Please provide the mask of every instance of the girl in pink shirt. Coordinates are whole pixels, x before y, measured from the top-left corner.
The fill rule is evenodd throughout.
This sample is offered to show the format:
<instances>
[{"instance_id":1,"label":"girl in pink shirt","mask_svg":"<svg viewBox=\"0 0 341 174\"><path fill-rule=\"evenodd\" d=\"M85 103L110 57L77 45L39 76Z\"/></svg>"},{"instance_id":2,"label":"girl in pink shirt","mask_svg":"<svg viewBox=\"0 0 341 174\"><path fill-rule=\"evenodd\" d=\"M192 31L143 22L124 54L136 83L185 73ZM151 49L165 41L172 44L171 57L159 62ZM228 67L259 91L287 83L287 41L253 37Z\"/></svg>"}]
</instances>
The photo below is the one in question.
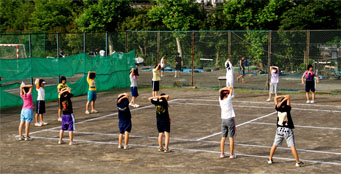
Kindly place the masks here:
<instances>
[{"instance_id":1,"label":"girl in pink shirt","mask_svg":"<svg viewBox=\"0 0 341 174\"><path fill-rule=\"evenodd\" d=\"M22 140L29 141L33 139L29 136L29 128L33 118L33 100L31 92L32 92L32 85L28 85L22 84L20 87L20 96L23 100L23 106L21 111L21 115L19 127L18 129L19 133L19 138L20 142ZM25 123L25 133L26 137L23 136L22 131L24 125Z\"/></svg>"}]
</instances>

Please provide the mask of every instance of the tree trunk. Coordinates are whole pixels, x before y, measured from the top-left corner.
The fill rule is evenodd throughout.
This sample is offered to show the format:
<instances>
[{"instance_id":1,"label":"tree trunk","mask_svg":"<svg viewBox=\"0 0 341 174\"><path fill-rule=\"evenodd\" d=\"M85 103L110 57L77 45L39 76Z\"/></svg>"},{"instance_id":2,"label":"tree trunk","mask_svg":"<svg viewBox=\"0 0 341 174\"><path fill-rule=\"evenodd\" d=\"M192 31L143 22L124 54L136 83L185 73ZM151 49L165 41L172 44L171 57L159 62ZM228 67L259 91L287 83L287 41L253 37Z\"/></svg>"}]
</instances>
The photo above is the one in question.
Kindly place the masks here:
<instances>
[{"instance_id":1,"label":"tree trunk","mask_svg":"<svg viewBox=\"0 0 341 174\"><path fill-rule=\"evenodd\" d=\"M216 55L216 63L215 64L217 68L219 65L219 50L217 50Z\"/></svg>"},{"instance_id":2,"label":"tree trunk","mask_svg":"<svg viewBox=\"0 0 341 174\"><path fill-rule=\"evenodd\" d=\"M138 44L138 48L139 47L142 58L145 58L144 52L142 47Z\"/></svg>"},{"instance_id":3,"label":"tree trunk","mask_svg":"<svg viewBox=\"0 0 341 174\"><path fill-rule=\"evenodd\" d=\"M181 45L180 40L177 36L176 39L176 40L178 52L180 55L180 56L182 59L181 63L183 67L183 57Z\"/></svg>"},{"instance_id":4,"label":"tree trunk","mask_svg":"<svg viewBox=\"0 0 341 174\"><path fill-rule=\"evenodd\" d=\"M112 38L112 34L110 33L109 32L108 41L109 53L106 55L111 55L114 49L113 50L114 46L112 41L113 39Z\"/></svg>"}]
</instances>

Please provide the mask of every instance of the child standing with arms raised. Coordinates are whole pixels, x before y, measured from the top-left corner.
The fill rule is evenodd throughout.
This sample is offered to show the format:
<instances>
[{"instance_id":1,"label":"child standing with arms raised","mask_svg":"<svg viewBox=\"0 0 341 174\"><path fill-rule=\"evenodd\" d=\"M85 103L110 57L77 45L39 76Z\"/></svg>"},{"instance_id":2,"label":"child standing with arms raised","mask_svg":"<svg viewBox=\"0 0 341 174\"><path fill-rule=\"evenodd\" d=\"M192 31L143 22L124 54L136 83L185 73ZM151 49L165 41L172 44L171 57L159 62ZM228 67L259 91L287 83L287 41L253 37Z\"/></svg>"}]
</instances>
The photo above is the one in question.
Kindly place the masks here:
<instances>
[{"instance_id":1,"label":"child standing with arms raised","mask_svg":"<svg viewBox=\"0 0 341 174\"><path fill-rule=\"evenodd\" d=\"M269 92L269 98L265 101L269 102L271 101L272 95L273 94L275 94L275 97L277 97L278 91L279 74L279 68L276 66L270 66L269 71L270 69L271 77Z\"/></svg>"},{"instance_id":2,"label":"child standing with arms raised","mask_svg":"<svg viewBox=\"0 0 341 174\"><path fill-rule=\"evenodd\" d=\"M131 114L129 108L129 94L123 93L118 96L117 101L118 114L119 122L119 128L120 132L119 139L119 143L118 148L121 149L121 148L128 149L129 134L132 128L131 118ZM125 138L124 141L124 146L122 146L123 135L123 133Z\"/></svg>"},{"instance_id":3,"label":"child standing with arms raised","mask_svg":"<svg viewBox=\"0 0 341 174\"><path fill-rule=\"evenodd\" d=\"M152 96L154 97L158 95L160 82L161 79L160 74L161 66L162 65L159 64L155 65L155 66L153 70L152 88Z\"/></svg>"},{"instance_id":4,"label":"child standing with arms raised","mask_svg":"<svg viewBox=\"0 0 341 174\"><path fill-rule=\"evenodd\" d=\"M130 101L129 105L134 107L136 108L140 106L139 105L135 103L135 101L138 96L137 80L137 76L139 76L138 71L136 68L132 68L129 75L130 80L131 84L130 88L131 90L132 96L131 103Z\"/></svg>"},{"instance_id":5,"label":"child standing with arms raised","mask_svg":"<svg viewBox=\"0 0 341 174\"><path fill-rule=\"evenodd\" d=\"M232 159L236 158L236 156L234 153L234 138L236 133L236 129L235 114L232 104L232 100L233 88L231 87L226 87L219 90L219 101L221 109L221 116L222 122L221 127L222 135L220 147L221 151L220 158L225 158L224 147L227 136L229 137L230 145L230 154L229 158Z\"/></svg>"},{"instance_id":6,"label":"child standing with arms raised","mask_svg":"<svg viewBox=\"0 0 341 174\"><path fill-rule=\"evenodd\" d=\"M157 96L151 97L147 100L151 101L151 103L155 105L156 111L157 127L159 134L158 138L159 150L161 152L169 152L169 148L170 130L170 119L168 111L168 104L169 96L163 93L161 96ZM162 143L162 139L164 134L165 136L165 145L163 148Z\"/></svg>"},{"instance_id":7,"label":"child standing with arms raised","mask_svg":"<svg viewBox=\"0 0 341 174\"><path fill-rule=\"evenodd\" d=\"M97 97L96 90L96 86L95 82L96 72L92 72L90 71L88 72L87 81L89 85L88 96L88 97L86 105L86 109L85 114L96 113L98 113L97 109L96 111L95 108L95 102ZM89 105L91 102L91 112L89 112Z\"/></svg>"},{"instance_id":8,"label":"child standing with arms raised","mask_svg":"<svg viewBox=\"0 0 341 174\"><path fill-rule=\"evenodd\" d=\"M296 166L300 168L303 164L303 162L300 162L299 159L295 146L295 141L293 129L294 129L294 124L292 120L290 112L291 110L291 104L289 95L284 95L286 96L279 96L275 97L274 101L275 103L275 109L276 109L278 113L277 122L277 128L275 137L273 145L271 149L268 161L268 165L273 163L273 156L278 146L281 146L284 139L286 140L287 146L291 148L292 152L293 155L296 161ZM279 98L281 101L278 103Z\"/></svg>"},{"instance_id":9,"label":"child standing with arms raised","mask_svg":"<svg viewBox=\"0 0 341 174\"><path fill-rule=\"evenodd\" d=\"M311 103L311 104L315 103L315 85L314 78L316 78L316 82L319 83L319 81L318 77L313 71L313 66L308 64L307 69L303 74L301 80L303 85L305 84L306 98L307 99L306 103ZM309 92L311 91L312 93L312 99L310 102L309 96ZM304 79L306 79L306 84L305 82L304 84Z\"/></svg>"},{"instance_id":10,"label":"child standing with arms raised","mask_svg":"<svg viewBox=\"0 0 341 174\"><path fill-rule=\"evenodd\" d=\"M35 124L35 126L41 127L40 126L46 125L49 123L44 122L43 119L43 115L46 111L45 106L45 92L44 87L46 83L43 79L36 79L35 83L36 85L36 90L38 94L36 104ZM38 115L40 118L40 122L38 122Z\"/></svg>"},{"instance_id":11,"label":"child standing with arms raised","mask_svg":"<svg viewBox=\"0 0 341 174\"><path fill-rule=\"evenodd\" d=\"M59 135L59 139L58 144L62 144L64 143L62 139L63 139L63 134L65 130L68 130L69 132L69 138L70 140L69 145L73 145L74 144L73 139L73 132L75 129L75 117L74 117L72 105L71 98L73 95L72 93L71 95L71 88L63 88L60 93L60 99L62 111L62 124L61 129Z\"/></svg>"},{"instance_id":12,"label":"child standing with arms raised","mask_svg":"<svg viewBox=\"0 0 341 174\"><path fill-rule=\"evenodd\" d=\"M29 141L33 139L29 136L29 131L30 123L32 122L33 118L33 106L32 89L32 85L25 85L23 82L20 87L20 96L23 100L23 106L21 112L19 128L18 127L19 135L19 140L24 140ZM23 136L22 131L24 124L25 126L25 133L26 137Z\"/></svg>"}]
</instances>

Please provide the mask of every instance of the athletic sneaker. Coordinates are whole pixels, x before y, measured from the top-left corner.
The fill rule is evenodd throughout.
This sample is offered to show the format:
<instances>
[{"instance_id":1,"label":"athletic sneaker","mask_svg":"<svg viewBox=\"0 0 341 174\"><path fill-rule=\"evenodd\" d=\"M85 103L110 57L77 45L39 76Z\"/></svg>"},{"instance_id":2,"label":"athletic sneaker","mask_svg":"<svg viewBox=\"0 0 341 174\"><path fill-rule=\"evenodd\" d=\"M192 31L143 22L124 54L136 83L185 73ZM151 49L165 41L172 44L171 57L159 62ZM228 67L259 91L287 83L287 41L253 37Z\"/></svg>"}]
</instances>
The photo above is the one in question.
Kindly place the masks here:
<instances>
[{"instance_id":1,"label":"athletic sneaker","mask_svg":"<svg viewBox=\"0 0 341 174\"><path fill-rule=\"evenodd\" d=\"M85 111L85 114L90 114L90 112L89 111Z\"/></svg>"},{"instance_id":2,"label":"athletic sneaker","mask_svg":"<svg viewBox=\"0 0 341 174\"><path fill-rule=\"evenodd\" d=\"M41 127L43 125L40 123L35 123L36 128L37 127Z\"/></svg>"},{"instance_id":3,"label":"athletic sneaker","mask_svg":"<svg viewBox=\"0 0 341 174\"><path fill-rule=\"evenodd\" d=\"M314 100L311 100L310 103L313 104L315 103Z\"/></svg>"},{"instance_id":4,"label":"athletic sneaker","mask_svg":"<svg viewBox=\"0 0 341 174\"><path fill-rule=\"evenodd\" d=\"M23 136L21 136L17 139L20 141L24 140L26 138Z\"/></svg>"},{"instance_id":5,"label":"athletic sneaker","mask_svg":"<svg viewBox=\"0 0 341 174\"><path fill-rule=\"evenodd\" d=\"M266 102L270 102L271 100L269 97L266 101Z\"/></svg>"},{"instance_id":6,"label":"athletic sneaker","mask_svg":"<svg viewBox=\"0 0 341 174\"><path fill-rule=\"evenodd\" d=\"M231 153L229 158L231 159L235 159L236 157L236 155L234 154L231 155Z\"/></svg>"},{"instance_id":7,"label":"athletic sneaker","mask_svg":"<svg viewBox=\"0 0 341 174\"><path fill-rule=\"evenodd\" d=\"M132 107L138 108L140 106L138 104L134 104L134 106Z\"/></svg>"},{"instance_id":8,"label":"athletic sneaker","mask_svg":"<svg viewBox=\"0 0 341 174\"><path fill-rule=\"evenodd\" d=\"M267 163L269 164L273 164L273 160L269 160L268 158Z\"/></svg>"},{"instance_id":9,"label":"athletic sneaker","mask_svg":"<svg viewBox=\"0 0 341 174\"><path fill-rule=\"evenodd\" d=\"M45 122L41 122L40 124L46 126L44 125L48 125L49 124Z\"/></svg>"},{"instance_id":10,"label":"athletic sneaker","mask_svg":"<svg viewBox=\"0 0 341 174\"><path fill-rule=\"evenodd\" d=\"M130 146L126 145L124 145L124 150L130 149Z\"/></svg>"},{"instance_id":11,"label":"athletic sneaker","mask_svg":"<svg viewBox=\"0 0 341 174\"><path fill-rule=\"evenodd\" d=\"M163 152L163 148L159 148L158 150L159 152Z\"/></svg>"},{"instance_id":12,"label":"athletic sneaker","mask_svg":"<svg viewBox=\"0 0 341 174\"><path fill-rule=\"evenodd\" d=\"M122 149L123 147L120 143L118 146L118 149Z\"/></svg>"},{"instance_id":13,"label":"athletic sneaker","mask_svg":"<svg viewBox=\"0 0 341 174\"><path fill-rule=\"evenodd\" d=\"M33 139L30 137L25 137L25 141L31 141Z\"/></svg>"},{"instance_id":14,"label":"athletic sneaker","mask_svg":"<svg viewBox=\"0 0 341 174\"><path fill-rule=\"evenodd\" d=\"M58 141L58 144L64 144L66 142L62 141Z\"/></svg>"},{"instance_id":15,"label":"athletic sneaker","mask_svg":"<svg viewBox=\"0 0 341 174\"><path fill-rule=\"evenodd\" d=\"M57 122L58 121L61 122L62 120L62 118L58 118Z\"/></svg>"},{"instance_id":16,"label":"athletic sneaker","mask_svg":"<svg viewBox=\"0 0 341 174\"><path fill-rule=\"evenodd\" d=\"M164 151L164 153L166 153L170 152L170 150L165 148Z\"/></svg>"},{"instance_id":17,"label":"athletic sneaker","mask_svg":"<svg viewBox=\"0 0 341 174\"><path fill-rule=\"evenodd\" d=\"M308 104L311 102L308 100L305 102Z\"/></svg>"},{"instance_id":18,"label":"athletic sneaker","mask_svg":"<svg viewBox=\"0 0 341 174\"><path fill-rule=\"evenodd\" d=\"M70 147L71 145L75 145L77 143L73 142L69 142Z\"/></svg>"},{"instance_id":19,"label":"athletic sneaker","mask_svg":"<svg viewBox=\"0 0 341 174\"><path fill-rule=\"evenodd\" d=\"M94 110L91 111L91 113L98 113L98 111L94 109Z\"/></svg>"},{"instance_id":20,"label":"athletic sneaker","mask_svg":"<svg viewBox=\"0 0 341 174\"><path fill-rule=\"evenodd\" d=\"M134 104L130 103L129 102L129 106L135 107L134 106Z\"/></svg>"},{"instance_id":21,"label":"athletic sneaker","mask_svg":"<svg viewBox=\"0 0 341 174\"><path fill-rule=\"evenodd\" d=\"M301 167L305 164L302 162L298 162L300 163L296 163L296 167Z\"/></svg>"},{"instance_id":22,"label":"athletic sneaker","mask_svg":"<svg viewBox=\"0 0 341 174\"><path fill-rule=\"evenodd\" d=\"M225 154L220 154L220 159L222 159L226 157Z\"/></svg>"}]
</instances>

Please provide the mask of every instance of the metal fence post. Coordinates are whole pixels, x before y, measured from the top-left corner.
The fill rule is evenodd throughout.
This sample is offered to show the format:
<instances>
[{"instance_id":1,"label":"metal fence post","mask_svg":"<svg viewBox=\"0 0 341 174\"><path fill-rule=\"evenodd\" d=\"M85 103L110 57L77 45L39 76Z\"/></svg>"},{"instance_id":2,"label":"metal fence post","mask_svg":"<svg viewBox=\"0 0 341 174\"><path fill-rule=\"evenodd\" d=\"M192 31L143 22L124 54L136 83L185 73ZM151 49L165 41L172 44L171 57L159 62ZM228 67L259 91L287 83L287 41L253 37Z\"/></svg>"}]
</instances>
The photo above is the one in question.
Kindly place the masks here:
<instances>
[{"instance_id":1,"label":"metal fence post","mask_svg":"<svg viewBox=\"0 0 341 174\"><path fill-rule=\"evenodd\" d=\"M231 31L229 31L228 34L228 57L231 57Z\"/></svg>"},{"instance_id":2,"label":"metal fence post","mask_svg":"<svg viewBox=\"0 0 341 174\"><path fill-rule=\"evenodd\" d=\"M60 72L59 68L60 70L59 65L59 34L57 31L56 36L57 41L56 39L57 45L57 56L58 70L58 83L56 84L59 84L60 78Z\"/></svg>"},{"instance_id":3,"label":"metal fence post","mask_svg":"<svg viewBox=\"0 0 341 174\"><path fill-rule=\"evenodd\" d=\"M160 59L160 33L158 30L157 35L157 61L161 60Z\"/></svg>"},{"instance_id":4,"label":"metal fence post","mask_svg":"<svg viewBox=\"0 0 341 174\"><path fill-rule=\"evenodd\" d=\"M84 31L83 36L83 53L86 53L86 34Z\"/></svg>"},{"instance_id":5,"label":"metal fence post","mask_svg":"<svg viewBox=\"0 0 341 174\"><path fill-rule=\"evenodd\" d=\"M194 85L194 46L195 34L196 33L192 32L192 83L191 84L193 88Z\"/></svg>"},{"instance_id":6,"label":"metal fence post","mask_svg":"<svg viewBox=\"0 0 341 174\"><path fill-rule=\"evenodd\" d=\"M272 37L271 39L272 35L271 36L272 32L273 31L269 31L268 36L268 70L267 68L268 74L266 86L268 90L270 86L270 85L271 71L270 73L269 68L271 65L271 41Z\"/></svg>"},{"instance_id":7,"label":"metal fence post","mask_svg":"<svg viewBox=\"0 0 341 174\"><path fill-rule=\"evenodd\" d=\"M310 30L307 30L306 33L306 38L307 36L306 40L307 38L306 45L306 65L309 65L309 56L310 52L309 54L310 48Z\"/></svg>"},{"instance_id":8,"label":"metal fence post","mask_svg":"<svg viewBox=\"0 0 341 174\"><path fill-rule=\"evenodd\" d=\"M107 50L108 46L108 32L106 32L105 35L105 56L107 56L107 54L108 48Z\"/></svg>"}]
</instances>

